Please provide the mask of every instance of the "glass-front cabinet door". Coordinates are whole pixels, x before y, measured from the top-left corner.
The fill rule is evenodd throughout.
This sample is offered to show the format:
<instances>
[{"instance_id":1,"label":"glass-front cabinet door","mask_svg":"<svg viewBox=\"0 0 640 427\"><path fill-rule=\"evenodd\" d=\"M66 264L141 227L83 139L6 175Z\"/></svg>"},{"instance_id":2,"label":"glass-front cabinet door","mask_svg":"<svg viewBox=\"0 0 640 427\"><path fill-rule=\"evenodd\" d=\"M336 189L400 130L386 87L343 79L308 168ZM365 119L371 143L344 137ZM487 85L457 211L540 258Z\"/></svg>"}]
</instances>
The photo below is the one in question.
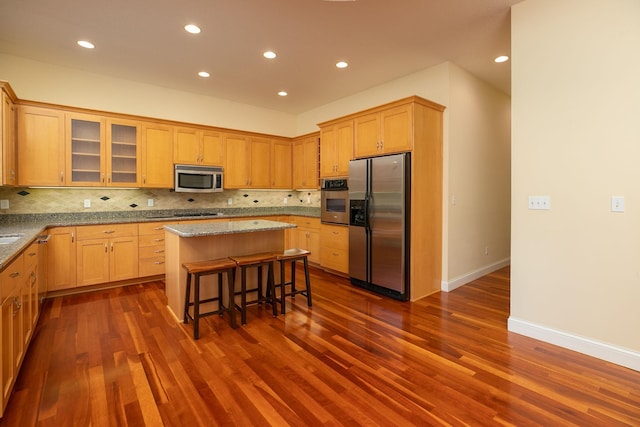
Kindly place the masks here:
<instances>
[{"instance_id":1,"label":"glass-front cabinet door","mask_svg":"<svg viewBox=\"0 0 640 427\"><path fill-rule=\"evenodd\" d=\"M135 122L110 120L109 119L107 139L108 143L107 152L107 185L123 187L139 185L139 164L138 159L139 155L140 139L139 124Z\"/></svg>"},{"instance_id":2,"label":"glass-front cabinet door","mask_svg":"<svg viewBox=\"0 0 640 427\"><path fill-rule=\"evenodd\" d=\"M67 125L67 137L70 156L68 157L67 170L68 185L81 186L98 186L105 185L106 181L103 164L104 154L104 119L98 116L75 114L68 114Z\"/></svg>"}]
</instances>

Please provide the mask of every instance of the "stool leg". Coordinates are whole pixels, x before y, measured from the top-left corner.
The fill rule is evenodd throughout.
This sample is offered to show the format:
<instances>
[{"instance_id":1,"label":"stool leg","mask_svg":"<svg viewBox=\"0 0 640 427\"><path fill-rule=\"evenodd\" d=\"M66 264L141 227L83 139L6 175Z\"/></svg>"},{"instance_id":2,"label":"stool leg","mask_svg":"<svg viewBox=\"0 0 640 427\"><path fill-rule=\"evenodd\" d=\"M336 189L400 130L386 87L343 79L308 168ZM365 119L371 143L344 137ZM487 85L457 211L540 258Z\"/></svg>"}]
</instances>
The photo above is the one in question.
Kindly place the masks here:
<instances>
[{"instance_id":1,"label":"stool leg","mask_svg":"<svg viewBox=\"0 0 640 427\"><path fill-rule=\"evenodd\" d=\"M258 304L261 305L264 298L262 289L263 285L262 266L261 264L257 266L258 277L257 280L257 292Z\"/></svg>"},{"instance_id":2,"label":"stool leg","mask_svg":"<svg viewBox=\"0 0 640 427\"><path fill-rule=\"evenodd\" d=\"M188 324L188 313L190 300L191 282L191 275L188 271L187 274L187 278L185 292L185 303L183 317L183 322L184 324Z\"/></svg>"},{"instance_id":3,"label":"stool leg","mask_svg":"<svg viewBox=\"0 0 640 427\"><path fill-rule=\"evenodd\" d=\"M196 273L195 278L194 301L194 338L195 340L199 339L199 309L200 301L199 303L200 297L200 274Z\"/></svg>"},{"instance_id":4,"label":"stool leg","mask_svg":"<svg viewBox=\"0 0 640 427\"><path fill-rule=\"evenodd\" d=\"M275 299L275 290L274 267L274 262L270 262L268 266L268 274L267 285L268 291L271 295L271 300L270 300L272 307L272 311L273 317L277 317L277 307Z\"/></svg>"},{"instance_id":5,"label":"stool leg","mask_svg":"<svg viewBox=\"0 0 640 427\"><path fill-rule=\"evenodd\" d=\"M222 271L217 274L218 278L218 306L219 316L223 318L225 307L223 303L223 273Z\"/></svg>"},{"instance_id":6,"label":"stool leg","mask_svg":"<svg viewBox=\"0 0 640 427\"><path fill-rule=\"evenodd\" d=\"M229 301L228 305L230 314L230 323L233 330L237 328L235 312L234 284L235 280L235 275L234 273L235 269L230 269L226 271L226 277L228 284Z\"/></svg>"},{"instance_id":7,"label":"stool leg","mask_svg":"<svg viewBox=\"0 0 640 427\"><path fill-rule=\"evenodd\" d=\"M279 261L280 267L280 277L281 297L280 301L281 305L281 314L285 314L286 305L285 301L286 297L286 283L285 285L286 276L285 272L286 266L286 262L284 261Z\"/></svg>"},{"instance_id":8,"label":"stool leg","mask_svg":"<svg viewBox=\"0 0 640 427\"><path fill-rule=\"evenodd\" d=\"M307 256L303 258L304 270L305 278L306 290L306 294L309 308L310 307L312 306L312 298L309 271Z\"/></svg>"},{"instance_id":9,"label":"stool leg","mask_svg":"<svg viewBox=\"0 0 640 427\"><path fill-rule=\"evenodd\" d=\"M296 290L296 261L294 258L291 262L291 294L292 298L295 298Z\"/></svg>"},{"instance_id":10,"label":"stool leg","mask_svg":"<svg viewBox=\"0 0 640 427\"><path fill-rule=\"evenodd\" d=\"M246 325L246 305L247 307L246 300L246 270L244 266L242 266L241 269L241 321L243 325Z\"/></svg>"}]
</instances>

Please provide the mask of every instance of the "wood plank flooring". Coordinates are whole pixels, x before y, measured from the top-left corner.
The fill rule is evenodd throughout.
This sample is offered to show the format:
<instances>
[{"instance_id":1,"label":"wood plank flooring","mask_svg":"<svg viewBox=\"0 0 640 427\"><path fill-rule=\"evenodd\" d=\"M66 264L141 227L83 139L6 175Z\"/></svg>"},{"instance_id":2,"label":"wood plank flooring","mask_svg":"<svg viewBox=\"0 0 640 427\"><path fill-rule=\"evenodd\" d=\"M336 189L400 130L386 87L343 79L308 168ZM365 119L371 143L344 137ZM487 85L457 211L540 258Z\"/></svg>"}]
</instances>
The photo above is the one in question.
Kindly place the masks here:
<instances>
[{"instance_id":1,"label":"wood plank flooring","mask_svg":"<svg viewBox=\"0 0 640 427\"><path fill-rule=\"evenodd\" d=\"M167 311L162 281L48 300L1 426L336 426L475 425L558 426L567 425L590 426L640 425L640 373L511 333L505 330L509 307L509 272L508 267L449 293L438 293L415 303L400 303L353 287L346 281L312 268L313 309L301 295L288 305L287 314L272 318L269 307L249 307L248 325L233 331L226 320L211 316L201 323L201 339L192 340L192 326L177 323Z\"/></svg>"}]
</instances>

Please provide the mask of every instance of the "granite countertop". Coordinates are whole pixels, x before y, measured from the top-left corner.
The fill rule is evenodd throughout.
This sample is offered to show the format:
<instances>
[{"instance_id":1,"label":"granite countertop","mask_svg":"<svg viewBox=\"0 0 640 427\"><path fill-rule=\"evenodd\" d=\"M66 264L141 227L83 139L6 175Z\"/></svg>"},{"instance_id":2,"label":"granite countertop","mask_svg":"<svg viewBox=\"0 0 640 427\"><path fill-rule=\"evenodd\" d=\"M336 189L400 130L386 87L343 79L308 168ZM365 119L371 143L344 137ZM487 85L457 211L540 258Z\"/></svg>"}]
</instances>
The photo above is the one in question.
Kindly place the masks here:
<instances>
[{"instance_id":1,"label":"granite countertop","mask_svg":"<svg viewBox=\"0 0 640 427\"><path fill-rule=\"evenodd\" d=\"M179 224L165 225L164 229L181 237L197 237L217 235L244 233L279 230L296 227L296 225L287 223L267 220L246 220L244 221L237 221L210 223Z\"/></svg>"},{"instance_id":2,"label":"granite countertop","mask_svg":"<svg viewBox=\"0 0 640 427\"><path fill-rule=\"evenodd\" d=\"M0 270L4 269L12 260L32 243L49 227L60 226L73 226L118 223L170 221L170 220L181 221L192 219L232 218L256 216L273 216L290 215L316 217L320 216L319 208L292 208L261 208L202 210L155 210L120 212L64 213L40 214L10 214L0 215L0 236L9 235L21 235L17 241L7 244L0 244ZM291 226L285 228L296 227L294 225L272 221L267 222ZM183 224L182 226L191 227L196 225ZM247 221L235 221L229 223L245 222ZM227 224L227 222L220 222L217 224Z\"/></svg>"}]
</instances>

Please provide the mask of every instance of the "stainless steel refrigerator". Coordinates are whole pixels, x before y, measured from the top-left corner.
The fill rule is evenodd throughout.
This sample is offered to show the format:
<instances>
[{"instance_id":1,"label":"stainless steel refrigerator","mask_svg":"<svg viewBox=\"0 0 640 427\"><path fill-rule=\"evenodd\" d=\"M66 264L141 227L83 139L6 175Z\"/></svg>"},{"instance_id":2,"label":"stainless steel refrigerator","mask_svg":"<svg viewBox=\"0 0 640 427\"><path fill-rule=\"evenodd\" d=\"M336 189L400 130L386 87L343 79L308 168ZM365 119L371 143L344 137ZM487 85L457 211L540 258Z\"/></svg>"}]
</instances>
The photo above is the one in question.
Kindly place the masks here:
<instances>
[{"instance_id":1,"label":"stainless steel refrigerator","mask_svg":"<svg viewBox=\"0 0 640 427\"><path fill-rule=\"evenodd\" d=\"M407 300L409 296L410 182L410 153L352 160L349 167L349 273L352 284L401 300Z\"/></svg>"}]
</instances>

